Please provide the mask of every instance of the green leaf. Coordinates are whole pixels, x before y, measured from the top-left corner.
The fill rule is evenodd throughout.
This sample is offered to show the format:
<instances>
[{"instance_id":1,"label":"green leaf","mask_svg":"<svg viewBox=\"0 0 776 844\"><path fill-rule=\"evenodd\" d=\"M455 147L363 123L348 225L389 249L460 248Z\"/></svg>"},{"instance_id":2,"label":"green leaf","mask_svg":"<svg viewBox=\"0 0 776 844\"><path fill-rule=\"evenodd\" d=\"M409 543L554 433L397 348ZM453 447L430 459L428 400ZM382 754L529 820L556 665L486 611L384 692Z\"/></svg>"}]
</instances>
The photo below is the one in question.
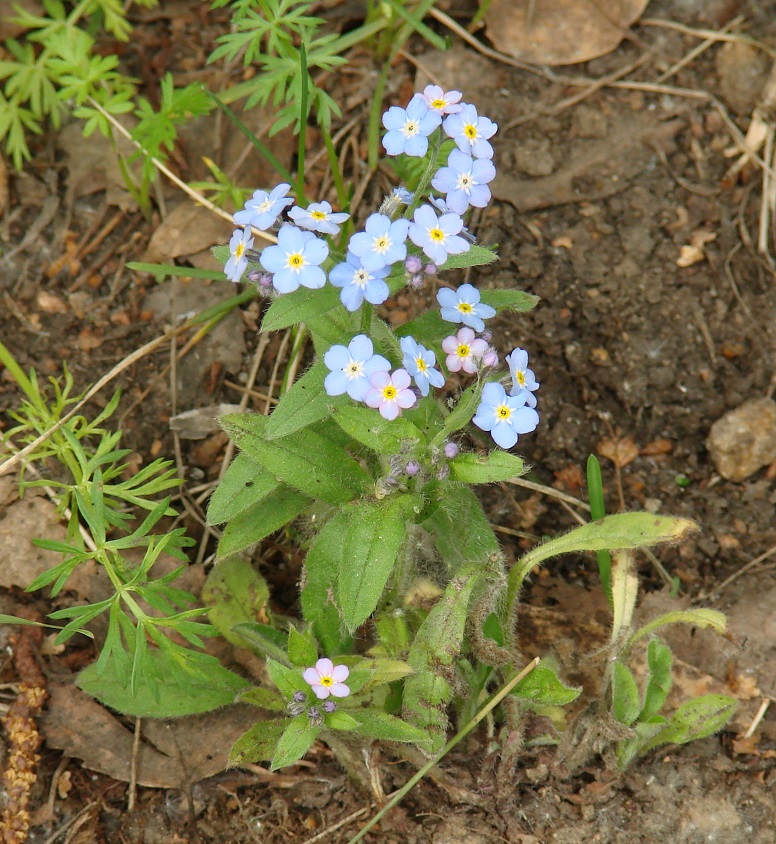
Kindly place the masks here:
<instances>
[{"instance_id":1,"label":"green leaf","mask_svg":"<svg viewBox=\"0 0 776 844\"><path fill-rule=\"evenodd\" d=\"M721 634L725 632L727 625L725 616L721 611L705 608L671 611L651 621L638 630L630 639L628 645L630 646L639 640L649 635L661 627L673 623L683 623L702 628L710 628Z\"/></svg>"},{"instance_id":2,"label":"green leaf","mask_svg":"<svg viewBox=\"0 0 776 844\"><path fill-rule=\"evenodd\" d=\"M656 639L652 639L648 647L648 659L649 675L644 697L644 703L639 716L639 721L647 721L661 710L669 694L672 684L671 672L672 662L672 655L670 649Z\"/></svg>"},{"instance_id":3,"label":"green leaf","mask_svg":"<svg viewBox=\"0 0 776 844\"><path fill-rule=\"evenodd\" d=\"M485 265L492 263L498 260L498 255L493 251L484 247L472 243L470 247L466 252L454 255L449 255L445 262L439 269L440 272L455 269L459 269Z\"/></svg>"},{"instance_id":4,"label":"green leaf","mask_svg":"<svg viewBox=\"0 0 776 844\"><path fill-rule=\"evenodd\" d=\"M237 646L245 646L245 639L232 631L236 624L251 623L258 617L266 616L266 610L269 600L269 589L266 582L249 561L236 557L217 563L209 574L202 591L202 602L209 607L208 619L226 639Z\"/></svg>"},{"instance_id":5,"label":"green leaf","mask_svg":"<svg viewBox=\"0 0 776 844\"><path fill-rule=\"evenodd\" d=\"M127 682L120 679L115 670L115 659L106 661L99 671L95 662L78 674L77 685L83 691L119 712L136 717L170 718L207 712L233 703L237 694L249 685L247 681L223 667L215 657L177 647L174 652L180 658L176 658L166 649L148 649L144 657L143 670L135 679L134 693Z\"/></svg>"},{"instance_id":6,"label":"green leaf","mask_svg":"<svg viewBox=\"0 0 776 844\"><path fill-rule=\"evenodd\" d=\"M209 501L207 516L207 524L212 525L221 524L234 518L255 504L262 500L279 486L278 480L261 465L244 454L238 454L232 462Z\"/></svg>"},{"instance_id":7,"label":"green leaf","mask_svg":"<svg viewBox=\"0 0 776 844\"><path fill-rule=\"evenodd\" d=\"M680 744L707 737L720 730L730 721L738 705L734 698L723 695L709 694L687 701L671 717L664 729L644 746L643 752L667 743Z\"/></svg>"},{"instance_id":8,"label":"green leaf","mask_svg":"<svg viewBox=\"0 0 776 844\"><path fill-rule=\"evenodd\" d=\"M222 560L247 550L270 534L275 532L294 519L309 506L311 500L307 495L285 486L281 486L273 492L232 519L226 527L218 544L217 557Z\"/></svg>"},{"instance_id":9,"label":"green leaf","mask_svg":"<svg viewBox=\"0 0 776 844\"><path fill-rule=\"evenodd\" d=\"M312 726L306 713L303 713L292 720L279 739L271 764L272 771L292 764L302 758L315 741L321 730L322 726Z\"/></svg>"},{"instance_id":10,"label":"green leaf","mask_svg":"<svg viewBox=\"0 0 776 844\"><path fill-rule=\"evenodd\" d=\"M229 754L229 767L239 767L272 759L281 736L291 723L291 718L259 721L254 725L239 738L232 747Z\"/></svg>"},{"instance_id":11,"label":"green leaf","mask_svg":"<svg viewBox=\"0 0 776 844\"><path fill-rule=\"evenodd\" d=\"M394 682L403 679L412 673L412 669L408 663L402 660L392 659L377 657L371 662L371 676L364 686L364 690L370 690L378 686Z\"/></svg>"},{"instance_id":12,"label":"green leaf","mask_svg":"<svg viewBox=\"0 0 776 844\"><path fill-rule=\"evenodd\" d=\"M287 649L287 634L268 625L255 622L243 622L235 625L232 629L233 635L239 636L242 641L264 658L270 658L282 664L288 664Z\"/></svg>"},{"instance_id":13,"label":"green leaf","mask_svg":"<svg viewBox=\"0 0 776 844\"><path fill-rule=\"evenodd\" d=\"M288 648L288 656L291 663L296 666L305 667L313 666L316 662L318 658L318 651L317 646L310 636L299 632L294 626L289 627Z\"/></svg>"},{"instance_id":14,"label":"green leaf","mask_svg":"<svg viewBox=\"0 0 776 844\"><path fill-rule=\"evenodd\" d=\"M286 294L275 299L265 314L261 327L261 331L273 331L287 328L320 316L337 307L342 307L338 290L329 284L320 289L310 289L302 287L291 293Z\"/></svg>"},{"instance_id":15,"label":"green leaf","mask_svg":"<svg viewBox=\"0 0 776 844\"><path fill-rule=\"evenodd\" d=\"M352 731L358 727L359 723L353 716L340 710L337 710L332 713L325 714L324 719L326 726L332 729L344 731Z\"/></svg>"},{"instance_id":16,"label":"green leaf","mask_svg":"<svg viewBox=\"0 0 776 844\"><path fill-rule=\"evenodd\" d=\"M364 622L376 608L403 544L416 498L410 495L398 494L383 501L363 501L347 508L348 520L343 556L340 561L337 595L344 622L350 630L354 630Z\"/></svg>"},{"instance_id":17,"label":"green leaf","mask_svg":"<svg viewBox=\"0 0 776 844\"><path fill-rule=\"evenodd\" d=\"M613 664L612 679L612 713L619 722L629 726L635 722L639 715L641 708L638 686L632 672L617 659Z\"/></svg>"},{"instance_id":18,"label":"green leaf","mask_svg":"<svg viewBox=\"0 0 776 844\"><path fill-rule=\"evenodd\" d=\"M485 637L495 642L500 646L504 645L505 639L503 626L497 614L495 613L490 613L483 624L482 632Z\"/></svg>"},{"instance_id":19,"label":"green leaf","mask_svg":"<svg viewBox=\"0 0 776 844\"><path fill-rule=\"evenodd\" d=\"M347 405L337 408L333 419L352 438L381 455L390 455L399 453L405 441L413 444L422 442L423 438L419 429L409 421L402 417L390 421L383 418L375 409L352 405Z\"/></svg>"},{"instance_id":20,"label":"green leaf","mask_svg":"<svg viewBox=\"0 0 776 844\"><path fill-rule=\"evenodd\" d=\"M574 529L568 533L543 543L522 557L509 572L507 599L508 605L512 606L524 579L535 566L550 558L564 553L646 547L664 542L678 542L688 533L698 529L696 523L686 519L661 516L638 512L614 514Z\"/></svg>"},{"instance_id":21,"label":"green leaf","mask_svg":"<svg viewBox=\"0 0 776 844\"><path fill-rule=\"evenodd\" d=\"M581 689L569 686L563 683L552 668L546 665L540 664L521 681L510 694L539 706L564 706L575 700L581 693Z\"/></svg>"},{"instance_id":22,"label":"green leaf","mask_svg":"<svg viewBox=\"0 0 776 844\"><path fill-rule=\"evenodd\" d=\"M264 438L266 417L256 414L235 414L220 417L219 422L242 450L290 486L311 497L321 499L331 504L340 504L358 497L372 487L370 478L357 462L314 428L306 429L304 435L269 441Z\"/></svg>"},{"instance_id":23,"label":"green leaf","mask_svg":"<svg viewBox=\"0 0 776 844\"><path fill-rule=\"evenodd\" d=\"M238 703L246 703L268 711L285 712L288 701L275 691L261 687L253 687L241 692L237 699Z\"/></svg>"},{"instance_id":24,"label":"green leaf","mask_svg":"<svg viewBox=\"0 0 776 844\"><path fill-rule=\"evenodd\" d=\"M330 396L325 392L323 382L330 369L320 359L300 378L295 382L291 388L282 398L269 418L265 435L268 440L274 440L288 436L331 415L334 408L344 405L350 401L348 395Z\"/></svg>"},{"instance_id":25,"label":"green leaf","mask_svg":"<svg viewBox=\"0 0 776 844\"><path fill-rule=\"evenodd\" d=\"M448 437L454 432L467 426L475 414L480 401L484 383L478 381L473 384L462 393L449 415L444 419L443 428L432 441L432 444L437 444L442 440Z\"/></svg>"},{"instance_id":26,"label":"green leaf","mask_svg":"<svg viewBox=\"0 0 776 844\"><path fill-rule=\"evenodd\" d=\"M420 316L403 324L394 330L397 337L411 336L419 342L429 345L439 345L444 338L455 331L454 326L449 322L442 320L438 308L427 311Z\"/></svg>"},{"instance_id":27,"label":"green leaf","mask_svg":"<svg viewBox=\"0 0 776 844\"><path fill-rule=\"evenodd\" d=\"M520 290L510 289L490 289L481 291L481 302L495 308L499 312L505 311L524 312L532 310L539 301L539 297Z\"/></svg>"},{"instance_id":28,"label":"green leaf","mask_svg":"<svg viewBox=\"0 0 776 844\"><path fill-rule=\"evenodd\" d=\"M487 454L461 453L449 463L453 480L471 484L504 481L518 477L525 472L524 464L522 458L501 450L493 450Z\"/></svg>"},{"instance_id":29,"label":"green leaf","mask_svg":"<svg viewBox=\"0 0 776 844\"><path fill-rule=\"evenodd\" d=\"M282 664L272 659L267 659L267 670L271 679L283 696L290 700L297 691L307 691L308 685L304 680L302 673L298 668L292 668Z\"/></svg>"},{"instance_id":30,"label":"green leaf","mask_svg":"<svg viewBox=\"0 0 776 844\"><path fill-rule=\"evenodd\" d=\"M351 713L358 724L355 731L362 735L372 738L399 742L423 744L427 742L428 736L425 731L398 718L376 709L370 709Z\"/></svg>"},{"instance_id":31,"label":"green leaf","mask_svg":"<svg viewBox=\"0 0 776 844\"><path fill-rule=\"evenodd\" d=\"M474 492L466 486L452 482L445 482L439 484L436 504L423 526L432 536L441 558L451 571L455 572L470 562L484 562L490 555L499 553L500 547L497 539L485 516L482 506Z\"/></svg>"}]
</instances>

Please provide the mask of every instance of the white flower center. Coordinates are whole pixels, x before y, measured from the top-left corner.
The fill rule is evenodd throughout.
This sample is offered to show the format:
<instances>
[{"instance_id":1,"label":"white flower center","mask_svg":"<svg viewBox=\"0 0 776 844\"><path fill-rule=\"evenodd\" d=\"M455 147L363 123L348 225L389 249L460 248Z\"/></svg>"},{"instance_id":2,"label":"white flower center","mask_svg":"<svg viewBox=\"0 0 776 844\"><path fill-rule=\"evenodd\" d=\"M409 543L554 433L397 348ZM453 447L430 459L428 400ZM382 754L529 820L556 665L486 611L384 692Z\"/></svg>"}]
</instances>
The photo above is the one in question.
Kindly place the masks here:
<instances>
[{"instance_id":1,"label":"white flower center","mask_svg":"<svg viewBox=\"0 0 776 844\"><path fill-rule=\"evenodd\" d=\"M457 189L462 190L468 193L474 185L474 180L470 171L466 173L460 173L457 180Z\"/></svg>"},{"instance_id":2,"label":"white flower center","mask_svg":"<svg viewBox=\"0 0 776 844\"><path fill-rule=\"evenodd\" d=\"M367 270L363 269L358 269L354 274L353 279L353 283L359 287L364 288L371 278L370 274Z\"/></svg>"},{"instance_id":3,"label":"white flower center","mask_svg":"<svg viewBox=\"0 0 776 844\"><path fill-rule=\"evenodd\" d=\"M373 244L373 248L375 252L382 254L388 251L392 245L392 240L386 235L385 235L374 238Z\"/></svg>"},{"instance_id":4,"label":"white flower center","mask_svg":"<svg viewBox=\"0 0 776 844\"><path fill-rule=\"evenodd\" d=\"M260 213L266 212L270 210L272 206L272 201L267 198L263 202L256 206L256 211Z\"/></svg>"},{"instance_id":5,"label":"white flower center","mask_svg":"<svg viewBox=\"0 0 776 844\"><path fill-rule=\"evenodd\" d=\"M418 134L420 127L418 122L413 120L408 120L404 125L401 130L403 134L406 138L411 138Z\"/></svg>"},{"instance_id":6,"label":"white flower center","mask_svg":"<svg viewBox=\"0 0 776 844\"><path fill-rule=\"evenodd\" d=\"M345 375L349 380L353 380L362 377L363 373L363 362L351 359L344 369Z\"/></svg>"}]
</instances>

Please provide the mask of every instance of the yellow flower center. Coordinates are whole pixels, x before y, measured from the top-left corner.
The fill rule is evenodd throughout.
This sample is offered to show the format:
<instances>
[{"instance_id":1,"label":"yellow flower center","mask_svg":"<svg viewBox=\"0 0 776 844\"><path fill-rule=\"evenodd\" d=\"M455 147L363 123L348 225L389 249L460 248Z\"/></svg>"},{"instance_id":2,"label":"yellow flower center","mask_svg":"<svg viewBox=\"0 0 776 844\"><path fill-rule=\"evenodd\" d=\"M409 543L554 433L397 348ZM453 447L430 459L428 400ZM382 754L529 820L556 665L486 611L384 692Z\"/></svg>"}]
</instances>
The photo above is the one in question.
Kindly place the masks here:
<instances>
[{"instance_id":1,"label":"yellow flower center","mask_svg":"<svg viewBox=\"0 0 776 844\"><path fill-rule=\"evenodd\" d=\"M467 138L471 140L475 140L478 136L476 124L466 124L463 131Z\"/></svg>"},{"instance_id":2,"label":"yellow flower center","mask_svg":"<svg viewBox=\"0 0 776 844\"><path fill-rule=\"evenodd\" d=\"M321 676L319 682L321 686L327 687L331 686L335 683L331 676Z\"/></svg>"},{"instance_id":3,"label":"yellow flower center","mask_svg":"<svg viewBox=\"0 0 776 844\"><path fill-rule=\"evenodd\" d=\"M506 405L499 405L496 409L496 416L501 420L508 420L511 416L512 412L510 408Z\"/></svg>"},{"instance_id":4,"label":"yellow flower center","mask_svg":"<svg viewBox=\"0 0 776 844\"><path fill-rule=\"evenodd\" d=\"M391 244L391 240L386 236L381 236L374 239L374 248L376 252L382 253L386 251L390 248Z\"/></svg>"},{"instance_id":5,"label":"yellow flower center","mask_svg":"<svg viewBox=\"0 0 776 844\"><path fill-rule=\"evenodd\" d=\"M305 263L304 257L299 253L293 253L288 256L288 267L293 270L297 271L301 270Z\"/></svg>"},{"instance_id":6,"label":"yellow flower center","mask_svg":"<svg viewBox=\"0 0 776 844\"><path fill-rule=\"evenodd\" d=\"M382 392L385 400L391 401L395 400L398 392L397 388L392 385L388 385L383 388Z\"/></svg>"},{"instance_id":7,"label":"yellow flower center","mask_svg":"<svg viewBox=\"0 0 776 844\"><path fill-rule=\"evenodd\" d=\"M460 302L457 307L460 313L465 314L469 314L473 312L473 308L471 304L464 302Z\"/></svg>"},{"instance_id":8,"label":"yellow flower center","mask_svg":"<svg viewBox=\"0 0 776 844\"><path fill-rule=\"evenodd\" d=\"M433 109L442 110L446 105L445 99L436 99L432 101L431 106Z\"/></svg>"},{"instance_id":9,"label":"yellow flower center","mask_svg":"<svg viewBox=\"0 0 776 844\"><path fill-rule=\"evenodd\" d=\"M515 378L518 384L522 387L524 387L526 383L526 379L524 374L521 370L515 373Z\"/></svg>"},{"instance_id":10,"label":"yellow flower center","mask_svg":"<svg viewBox=\"0 0 776 844\"><path fill-rule=\"evenodd\" d=\"M312 217L317 220L325 220L327 217L327 213L317 210L310 213Z\"/></svg>"},{"instance_id":11,"label":"yellow flower center","mask_svg":"<svg viewBox=\"0 0 776 844\"><path fill-rule=\"evenodd\" d=\"M441 229L437 228L433 228L429 230L429 235L431 239L440 242L444 241L445 237L445 233Z\"/></svg>"},{"instance_id":12,"label":"yellow flower center","mask_svg":"<svg viewBox=\"0 0 776 844\"><path fill-rule=\"evenodd\" d=\"M415 361L416 367L419 372L425 372L428 368L426 363L422 357L416 357Z\"/></svg>"},{"instance_id":13,"label":"yellow flower center","mask_svg":"<svg viewBox=\"0 0 776 844\"><path fill-rule=\"evenodd\" d=\"M240 259L243 255L245 251L245 241L240 241L235 249L234 255L236 259Z\"/></svg>"},{"instance_id":14,"label":"yellow flower center","mask_svg":"<svg viewBox=\"0 0 776 844\"><path fill-rule=\"evenodd\" d=\"M462 344L457 347L457 355L462 358L467 358L470 354L470 349L468 345Z\"/></svg>"}]
</instances>

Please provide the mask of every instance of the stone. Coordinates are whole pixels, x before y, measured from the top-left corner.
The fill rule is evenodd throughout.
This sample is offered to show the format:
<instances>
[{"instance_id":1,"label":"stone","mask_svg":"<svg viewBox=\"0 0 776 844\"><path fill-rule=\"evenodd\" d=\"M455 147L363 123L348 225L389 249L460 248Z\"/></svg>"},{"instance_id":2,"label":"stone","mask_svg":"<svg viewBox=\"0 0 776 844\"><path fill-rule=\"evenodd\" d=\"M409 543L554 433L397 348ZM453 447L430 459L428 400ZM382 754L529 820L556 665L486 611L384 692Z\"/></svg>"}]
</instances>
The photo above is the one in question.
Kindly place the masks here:
<instances>
[{"instance_id":1,"label":"stone","mask_svg":"<svg viewBox=\"0 0 776 844\"><path fill-rule=\"evenodd\" d=\"M768 397L747 402L727 413L713 424L707 440L707 446L718 473L726 479L737 482L743 481L760 469L776 460L776 402Z\"/></svg>"}]
</instances>

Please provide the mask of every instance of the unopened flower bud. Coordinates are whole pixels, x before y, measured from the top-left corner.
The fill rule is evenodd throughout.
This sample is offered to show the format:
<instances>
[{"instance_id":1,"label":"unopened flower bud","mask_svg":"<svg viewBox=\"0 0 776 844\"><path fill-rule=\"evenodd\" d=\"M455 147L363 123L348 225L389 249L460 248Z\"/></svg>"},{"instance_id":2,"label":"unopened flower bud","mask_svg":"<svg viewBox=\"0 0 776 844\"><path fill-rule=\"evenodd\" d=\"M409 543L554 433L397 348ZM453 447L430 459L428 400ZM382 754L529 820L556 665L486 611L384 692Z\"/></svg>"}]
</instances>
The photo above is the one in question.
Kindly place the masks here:
<instances>
[{"instance_id":1,"label":"unopened flower bud","mask_svg":"<svg viewBox=\"0 0 776 844\"><path fill-rule=\"evenodd\" d=\"M312 706L307 709L307 713L309 721L312 726L318 726L323 723L323 719L321 715L320 711L317 706Z\"/></svg>"},{"instance_id":2,"label":"unopened flower bud","mask_svg":"<svg viewBox=\"0 0 776 844\"><path fill-rule=\"evenodd\" d=\"M481 358L483 366L488 368L492 368L498 365L499 360L496 350L491 347L489 347L483 354L482 358Z\"/></svg>"},{"instance_id":3,"label":"unopened flower bud","mask_svg":"<svg viewBox=\"0 0 776 844\"><path fill-rule=\"evenodd\" d=\"M307 695L302 690L296 690L293 695L293 701L299 703L307 701Z\"/></svg>"},{"instance_id":4,"label":"unopened flower bud","mask_svg":"<svg viewBox=\"0 0 776 844\"><path fill-rule=\"evenodd\" d=\"M423 275L418 272L410 277L408 283L411 288L415 289L419 289L423 286L425 279Z\"/></svg>"},{"instance_id":5,"label":"unopened flower bud","mask_svg":"<svg viewBox=\"0 0 776 844\"><path fill-rule=\"evenodd\" d=\"M451 459L455 458L459 452L459 446L454 442L450 441L445 444L444 449L445 458Z\"/></svg>"},{"instance_id":6,"label":"unopened flower bud","mask_svg":"<svg viewBox=\"0 0 776 844\"><path fill-rule=\"evenodd\" d=\"M417 475L420 470L420 464L415 460L411 460L406 464L405 468L405 472L409 477L413 477Z\"/></svg>"},{"instance_id":7,"label":"unopened flower bud","mask_svg":"<svg viewBox=\"0 0 776 844\"><path fill-rule=\"evenodd\" d=\"M331 700L325 700L321 706L322 709L325 713L330 714L336 711L337 707L335 702Z\"/></svg>"},{"instance_id":8,"label":"unopened flower bud","mask_svg":"<svg viewBox=\"0 0 776 844\"><path fill-rule=\"evenodd\" d=\"M419 255L410 255L405 259L404 265L407 272L412 275L419 273L422 267L422 261Z\"/></svg>"},{"instance_id":9,"label":"unopened flower bud","mask_svg":"<svg viewBox=\"0 0 776 844\"><path fill-rule=\"evenodd\" d=\"M287 704L286 708L290 715L295 717L301 714L305 709L305 705L302 703L291 702Z\"/></svg>"},{"instance_id":10,"label":"unopened flower bud","mask_svg":"<svg viewBox=\"0 0 776 844\"><path fill-rule=\"evenodd\" d=\"M425 265L424 270L425 275L434 275L437 273L438 269L437 265L431 262L430 262Z\"/></svg>"},{"instance_id":11,"label":"unopened flower bud","mask_svg":"<svg viewBox=\"0 0 776 844\"><path fill-rule=\"evenodd\" d=\"M484 340L485 342L489 343L492 339L492 332L486 329L480 333L480 338Z\"/></svg>"},{"instance_id":12,"label":"unopened flower bud","mask_svg":"<svg viewBox=\"0 0 776 844\"><path fill-rule=\"evenodd\" d=\"M271 274L258 269L253 269L248 272L247 276L248 280L254 283L263 291L268 291L272 289L273 285L273 278Z\"/></svg>"}]
</instances>

